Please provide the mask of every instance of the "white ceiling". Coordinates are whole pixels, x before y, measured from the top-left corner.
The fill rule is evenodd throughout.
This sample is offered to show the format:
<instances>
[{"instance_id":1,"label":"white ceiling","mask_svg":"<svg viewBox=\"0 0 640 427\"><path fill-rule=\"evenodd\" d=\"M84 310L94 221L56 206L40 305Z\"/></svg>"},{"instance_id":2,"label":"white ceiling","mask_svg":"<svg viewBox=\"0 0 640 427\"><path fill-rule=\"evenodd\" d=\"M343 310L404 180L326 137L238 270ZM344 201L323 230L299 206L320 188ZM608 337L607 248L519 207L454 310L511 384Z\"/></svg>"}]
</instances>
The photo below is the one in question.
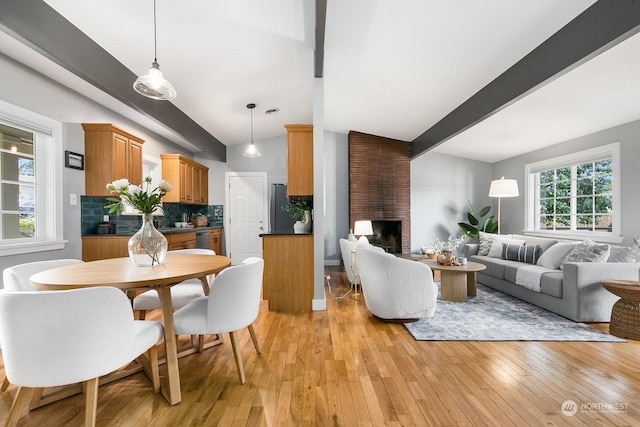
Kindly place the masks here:
<instances>
[{"instance_id":1,"label":"white ceiling","mask_svg":"<svg viewBox=\"0 0 640 427\"><path fill-rule=\"evenodd\" d=\"M594 0L541 0L526 2L507 0L460 1L420 0L327 0L324 79L324 129L344 133L351 130L411 141L433 125L592 4ZM249 114L245 105L254 102L254 140L285 134L283 124L312 122L315 6L313 0L251 0L186 2L177 0L157 0L158 40L158 63L179 94L172 103L226 145L247 143L249 138ZM640 36L635 36L437 147L435 151L492 162L640 118L640 63ZM136 74L145 74L153 59L153 0L45 0L51 6ZM1 51L180 144L199 151L184 140L74 76L4 34L0 38ZM266 116L265 110L277 107L281 112Z\"/></svg>"}]
</instances>

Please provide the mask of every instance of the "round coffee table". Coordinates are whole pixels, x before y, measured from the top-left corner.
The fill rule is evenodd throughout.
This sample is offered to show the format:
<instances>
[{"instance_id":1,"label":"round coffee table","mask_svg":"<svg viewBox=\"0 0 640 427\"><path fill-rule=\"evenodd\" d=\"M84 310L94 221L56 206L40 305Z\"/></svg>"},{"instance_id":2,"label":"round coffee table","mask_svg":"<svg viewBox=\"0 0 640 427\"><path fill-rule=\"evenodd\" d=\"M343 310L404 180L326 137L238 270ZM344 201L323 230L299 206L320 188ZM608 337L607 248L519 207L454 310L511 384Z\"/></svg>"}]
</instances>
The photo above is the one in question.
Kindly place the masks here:
<instances>
[{"instance_id":1,"label":"round coffee table","mask_svg":"<svg viewBox=\"0 0 640 427\"><path fill-rule=\"evenodd\" d=\"M609 333L619 337L640 340L640 285L638 281L628 280L607 280L601 282L603 287L620 298L613 306L610 320Z\"/></svg>"},{"instance_id":2,"label":"round coffee table","mask_svg":"<svg viewBox=\"0 0 640 427\"><path fill-rule=\"evenodd\" d=\"M426 263L433 271L440 271L441 277L441 299L444 300L458 302L466 302L468 296L477 296L476 281L476 272L486 269L485 265L475 262L469 262L465 265L456 266L452 265L444 265L438 264L436 260L427 259L418 262Z\"/></svg>"}]
</instances>

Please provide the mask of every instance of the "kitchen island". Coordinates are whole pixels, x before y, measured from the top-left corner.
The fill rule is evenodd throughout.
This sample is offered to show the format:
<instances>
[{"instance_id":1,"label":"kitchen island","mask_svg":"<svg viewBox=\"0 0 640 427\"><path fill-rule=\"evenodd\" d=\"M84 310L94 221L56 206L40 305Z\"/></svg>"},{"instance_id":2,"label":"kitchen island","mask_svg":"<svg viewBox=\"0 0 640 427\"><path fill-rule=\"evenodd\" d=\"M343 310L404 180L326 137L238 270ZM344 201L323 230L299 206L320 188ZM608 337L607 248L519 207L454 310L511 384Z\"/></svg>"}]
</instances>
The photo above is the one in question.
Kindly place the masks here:
<instances>
[{"instance_id":1,"label":"kitchen island","mask_svg":"<svg viewBox=\"0 0 640 427\"><path fill-rule=\"evenodd\" d=\"M313 233L296 234L292 233L269 233L262 234L264 266L263 285L263 299L269 300L269 309L274 311L294 313L299 312L308 312L312 310L312 303L314 288L313 276L314 266Z\"/></svg>"}]
</instances>

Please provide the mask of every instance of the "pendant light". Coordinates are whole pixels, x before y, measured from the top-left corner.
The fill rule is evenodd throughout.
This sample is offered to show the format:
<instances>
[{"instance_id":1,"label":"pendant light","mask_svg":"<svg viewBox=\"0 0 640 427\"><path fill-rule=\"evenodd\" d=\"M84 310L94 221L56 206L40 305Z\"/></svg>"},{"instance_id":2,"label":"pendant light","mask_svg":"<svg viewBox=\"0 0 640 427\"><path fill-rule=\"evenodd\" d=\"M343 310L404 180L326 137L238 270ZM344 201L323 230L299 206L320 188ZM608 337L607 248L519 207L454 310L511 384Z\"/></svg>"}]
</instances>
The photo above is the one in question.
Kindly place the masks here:
<instances>
[{"instance_id":1,"label":"pendant light","mask_svg":"<svg viewBox=\"0 0 640 427\"><path fill-rule=\"evenodd\" d=\"M171 100L175 98L177 93L171 83L165 79L164 79L157 60L157 40L156 17L156 1L154 0L154 60L148 73L137 78L133 85L135 91L146 97L158 100Z\"/></svg>"},{"instance_id":2,"label":"pendant light","mask_svg":"<svg viewBox=\"0 0 640 427\"><path fill-rule=\"evenodd\" d=\"M253 109L257 106L253 103L251 103L246 106L250 110L251 116L251 129L250 144L248 148L243 152L243 156L252 158L261 157L261 153L256 147L253 140Z\"/></svg>"}]
</instances>

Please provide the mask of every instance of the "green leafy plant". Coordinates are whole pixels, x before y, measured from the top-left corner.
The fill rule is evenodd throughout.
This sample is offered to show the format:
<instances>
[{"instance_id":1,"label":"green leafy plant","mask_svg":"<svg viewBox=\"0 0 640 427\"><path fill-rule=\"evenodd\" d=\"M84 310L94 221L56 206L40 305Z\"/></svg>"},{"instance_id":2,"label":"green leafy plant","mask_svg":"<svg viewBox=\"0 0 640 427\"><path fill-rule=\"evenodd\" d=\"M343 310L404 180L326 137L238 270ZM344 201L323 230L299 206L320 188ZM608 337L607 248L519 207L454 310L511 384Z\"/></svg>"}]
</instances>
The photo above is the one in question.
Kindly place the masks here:
<instances>
[{"instance_id":1,"label":"green leafy plant","mask_svg":"<svg viewBox=\"0 0 640 427\"><path fill-rule=\"evenodd\" d=\"M105 206L109 213L116 214L120 214L124 209L124 203L127 203L143 214L152 214L155 209L161 205L162 197L168 192L172 190L172 186L167 182L163 180L153 189L151 177L146 177L141 186L130 184L128 180L124 178L112 182L106 185L107 189L111 192L120 196L119 198L111 197L106 198L111 203Z\"/></svg>"},{"instance_id":2,"label":"green leafy plant","mask_svg":"<svg viewBox=\"0 0 640 427\"><path fill-rule=\"evenodd\" d=\"M303 221L305 217L305 212L309 210L310 208L305 200L299 200L295 201L292 201L287 204L282 206L282 210L290 213L291 217L297 221Z\"/></svg>"},{"instance_id":3,"label":"green leafy plant","mask_svg":"<svg viewBox=\"0 0 640 427\"><path fill-rule=\"evenodd\" d=\"M477 239L480 231L488 233L496 233L498 224L494 219L493 215L487 217L483 222L483 218L487 216L492 206L485 206L477 212L470 201L468 202L469 210L467 214L468 223L464 222L457 222L464 235L471 239Z\"/></svg>"}]
</instances>

